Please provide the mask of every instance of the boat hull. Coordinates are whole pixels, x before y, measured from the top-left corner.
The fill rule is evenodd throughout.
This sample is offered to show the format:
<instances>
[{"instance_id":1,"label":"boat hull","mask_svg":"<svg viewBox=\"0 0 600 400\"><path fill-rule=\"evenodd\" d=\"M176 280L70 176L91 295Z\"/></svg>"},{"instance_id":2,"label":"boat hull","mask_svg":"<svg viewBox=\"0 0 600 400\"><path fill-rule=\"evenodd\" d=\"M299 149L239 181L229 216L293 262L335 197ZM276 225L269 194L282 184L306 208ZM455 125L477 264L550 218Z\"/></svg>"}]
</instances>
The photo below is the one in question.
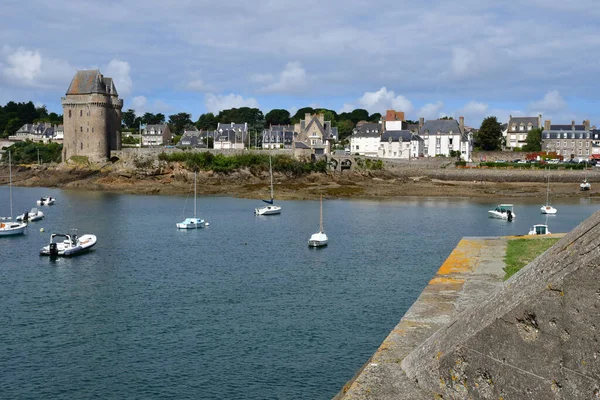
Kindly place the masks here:
<instances>
[{"instance_id":1,"label":"boat hull","mask_svg":"<svg viewBox=\"0 0 600 400\"><path fill-rule=\"evenodd\" d=\"M0 223L0 236L11 236L24 234L27 226L27 224L21 223L7 222L9 223Z\"/></svg>"},{"instance_id":2,"label":"boat hull","mask_svg":"<svg viewBox=\"0 0 600 400\"><path fill-rule=\"evenodd\" d=\"M44 216L43 212L39 211L35 213L28 213L28 221L33 222L41 220L45 217ZM24 217L24 214L17 216L16 219L18 221L22 221Z\"/></svg>"},{"instance_id":3,"label":"boat hull","mask_svg":"<svg viewBox=\"0 0 600 400\"><path fill-rule=\"evenodd\" d=\"M544 214L556 214L558 210L551 206L542 206L541 209L541 213Z\"/></svg>"},{"instance_id":4,"label":"boat hull","mask_svg":"<svg viewBox=\"0 0 600 400\"><path fill-rule=\"evenodd\" d=\"M56 256L69 257L81 254L86 252L91 249L95 245L97 241L97 236L89 234L85 234L77 239L74 246L70 241L66 240L62 242L56 243L56 254L52 254L51 250L50 245L43 247L40 251L40 255L49 256Z\"/></svg>"},{"instance_id":5,"label":"boat hull","mask_svg":"<svg viewBox=\"0 0 600 400\"><path fill-rule=\"evenodd\" d=\"M324 247L328 245L328 240L323 241L313 240L309 240L308 245L310 247Z\"/></svg>"},{"instance_id":6,"label":"boat hull","mask_svg":"<svg viewBox=\"0 0 600 400\"><path fill-rule=\"evenodd\" d=\"M320 231L312 235L311 236L308 242L308 246L311 247L322 247L327 246L328 242L328 238L326 234L324 232Z\"/></svg>"},{"instance_id":7,"label":"boat hull","mask_svg":"<svg viewBox=\"0 0 600 400\"><path fill-rule=\"evenodd\" d=\"M193 221L186 221L178 223L176 225L178 229L199 229L204 227L204 220L197 220Z\"/></svg>"},{"instance_id":8,"label":"boat hull","mask_svg":"<svg viewBox=\"0 0 600 400\"><path fill-rule=\"evenodd\" d=\"M273 215L280 214L281 212L281 207L279 206L265 206L267 207L257 208L255 210L255 214L258 215Z\"/></svg>"},{"instance_id":9,"label":"boat hull","mask_svg":"<svg viewBox=\"0 0 600 400\"><path fill-rule=\"evenodd\" d=\"M503 213L492 210L488 211L489 218L494 218L498 219L507 220L509 219L507 213ZM514 213L513 212L511 219L513 219L516 217Z\"/></svg>"}]
</instances>

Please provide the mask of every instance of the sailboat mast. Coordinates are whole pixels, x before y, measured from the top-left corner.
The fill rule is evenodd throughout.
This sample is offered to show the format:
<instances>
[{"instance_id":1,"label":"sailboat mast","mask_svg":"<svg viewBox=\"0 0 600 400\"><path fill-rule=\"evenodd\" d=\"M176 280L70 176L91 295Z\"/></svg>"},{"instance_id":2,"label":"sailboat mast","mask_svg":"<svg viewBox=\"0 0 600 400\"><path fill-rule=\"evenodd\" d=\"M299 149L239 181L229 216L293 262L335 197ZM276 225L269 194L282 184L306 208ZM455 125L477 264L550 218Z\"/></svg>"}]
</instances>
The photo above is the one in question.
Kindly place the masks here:
<instances>
[{"instance_id":1,"label":"sailboat mast","mask_svg":"<svg viewBox=\"0 0 600 400\"><path fill-rule=\"evenodd\" d=\"M11 153L12 152L8 151L9 161L9 187L10 207L10 212L11 220L12 220L13 215L13 211L12 192L12 178L11 159Z\"/></svg>"},{"instance_id":2,"label":"sailboat mast","mask_svg":"<svg viewBox=\"0 0 600 400\"><path fill-rule=\"evenodd\" d=\"M546 205L549 205L549 174L548 176L547 191L547 198Z\"/></svg>"},{"instance_id":3,"label":"sailboat mast","mask_svg":"<svg viewBox=\"0 0 600 400\"><path fill-rule=\"evenodd\" d=\"M271 188L271 200L272 202L274 198L273 185L273 181L272 166L271 157L269 158L270 164L270 170Z\"/></svg>"},{"instance_id":4,"label":"sailboat mast","mask_svg":"<svg viewBox=\"0 0 600 400\"><path fill-rule=\"evenodd\" d=\"M323 232L323 227L322 210L322 196L321 194L320 203L320 232Z\"/></svg>"},{"instance_id":5,"label":"sailboat mast","mask_svg":"<svg viewBox=\"0 0 600 400\"><path fill-rule=\"evenodd\" d=\"M194 175L194 218L196 218L196 201L197 183L197 173L195 170Z\"/></svg>"}]
</instances>

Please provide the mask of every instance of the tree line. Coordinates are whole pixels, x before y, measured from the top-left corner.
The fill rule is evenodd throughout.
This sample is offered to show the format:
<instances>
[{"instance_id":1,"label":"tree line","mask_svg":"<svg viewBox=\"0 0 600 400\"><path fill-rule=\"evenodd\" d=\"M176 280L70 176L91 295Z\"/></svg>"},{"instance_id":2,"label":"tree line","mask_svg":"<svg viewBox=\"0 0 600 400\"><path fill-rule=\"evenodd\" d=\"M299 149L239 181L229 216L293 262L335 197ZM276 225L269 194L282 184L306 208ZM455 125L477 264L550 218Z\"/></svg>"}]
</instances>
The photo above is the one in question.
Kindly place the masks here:
<instances>
[{"instance_id":1,"label":"tree line","mask_svg":"<svg viewBox=\"0 0 600 400\"><path fill-rule=\"evenodd\" d=\"M0 138L6 138L14 134L24 125L28 123L48 122L54 125L59 125L63 123L63 116L53 112L49 113L45 105L36 107L32 101L26 102L18 102L10 101L4 106L0 106Z\"/></svg>"}]
</instances>

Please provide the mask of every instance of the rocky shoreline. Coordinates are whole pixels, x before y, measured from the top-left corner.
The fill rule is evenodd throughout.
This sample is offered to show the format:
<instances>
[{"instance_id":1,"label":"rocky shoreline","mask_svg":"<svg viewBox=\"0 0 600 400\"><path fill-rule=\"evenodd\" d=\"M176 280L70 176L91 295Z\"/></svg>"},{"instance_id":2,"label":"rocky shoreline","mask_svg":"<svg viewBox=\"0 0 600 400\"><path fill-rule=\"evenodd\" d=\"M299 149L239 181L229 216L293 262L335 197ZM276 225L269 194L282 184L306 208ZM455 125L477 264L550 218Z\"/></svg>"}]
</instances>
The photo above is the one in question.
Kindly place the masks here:
<instances>
[{"instance_id":1,"label":"rocky shoreline","mask_svg":"<svg viewBox=\"0 0 600 400\"><path fill-rule=\"evenodd\" d=\"M586 171L556 170L552 171L507 169L477 169L422 167L412 165L405 168L401 166L380 171L338 171L325 174L314 173L302 176L289 176L279 173L274 174L276 198L281 199L314 199L322 195L328 198L390 198L407 196L426 197L517 198L538 198L546 193L546 176L550 176L552 197L559 198L598 196L594 182L600 182L600 171L594 169ZM62 164L51 166L18 166L13 168L13 185L28 187L53 187L71 189L109 191L133 194L184 194L190 191L193 174L176 163L155 168L135 168L109 163L101 166L90 167L72 166ZM219 195L258 199L269 196L269 179L268 172L253 173L247 169L228 174L221 174L210 171L200 171L198 175L198 193L202 195ZM581 192L578 185L586 177L592 184L592 191ZM0 170L0 184L8 184L8 168L3 166Z\"/></svg>"}]
</instances>

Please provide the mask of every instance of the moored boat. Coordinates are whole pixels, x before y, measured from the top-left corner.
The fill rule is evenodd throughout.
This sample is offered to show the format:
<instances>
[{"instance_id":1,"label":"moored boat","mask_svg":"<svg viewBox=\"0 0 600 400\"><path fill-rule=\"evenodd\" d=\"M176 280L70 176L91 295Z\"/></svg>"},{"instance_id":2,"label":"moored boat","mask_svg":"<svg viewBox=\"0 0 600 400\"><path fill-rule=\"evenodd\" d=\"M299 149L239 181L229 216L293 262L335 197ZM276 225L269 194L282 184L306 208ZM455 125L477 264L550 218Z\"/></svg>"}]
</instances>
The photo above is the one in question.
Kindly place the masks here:
<instances>
[{"instance_id":1,"label":"moored boat","mask_svg":"<svg viewBox=\"0 0 600 400\"><path fill-rule=\"evenodd\" d=\"M269 157L270 173L270 191L271 195L270 200L262 200L269 205L258 208L255 208L255 215L275 215L281 213L281 207L274 204L274 198L273 179L272 166L271 157Z\"/></svg>"},{"instance_id":2,"label":"moored boat","mask_svg":"<svg viewBox=\"0 0 600 400\"><path fill-rule=\"evenodd\" d=\"M320 206L320 224L319 231L311 235L311 236L308 242L309 247L322 247L327 246L328 242L328 238L323 228L322 207L322 197L321 195Z\"/></svg>"},{"instance_id":3,"label":"moored boat","mask_svg":"<svg viewBox=\"0 0 600 400\"><path fill-rule=\"evenodd\" d=\"M18 221L29 221L31 222L40 220L44 218L44 213L36 208L32 208L28 213L24 213L16 217L17 222Z\"/></svg>"},{"instance_id":4,"label":"moored boat","mask_svg":"<svg viewBox=\"0 0 600 400\"><path fill-rule=\"evenodd\" d=\"M0 218L0 236L9 236L25 234L24 233L27 227L27 223L21 222L15 222L12 220L13 212L12 185L11 151L8 151L9 175L9 187L10 209L10 217L6 217Z\"/></svg>"},{"instance_id":5,"label":"moored boat","mask_svg":"<svg viewBox=\"0 0 600 400\"><path fill-rule=\"evenodd\" d=\"M551 233L548 229L548 225L544 224L535 224L537 225L533 225L532 229L530 230L528 234L531 235L550 235Z\"/></svg>"},{"instance_id":6,"label":"moored boat","mask_svg":"<svg viewBox=\"0 0 600 400\"><path fill-rule=\"evenodd\" d=\"M489 210L488 213L489 217L494 218L512 221L516 216L513 210L513 204L500 204L493 210Z\"/></svg>"},{"instance_id":7,"label":"moored boat","mask_svg":"<svg viewBox=\"0 0 600 400\"><path fill-rule=\"evenodd\" d=\"M38 206L53 205L55 204L55 201L56 199L50 196L45 196L41 198L36 202Z\"/></svg>"},{"instance_id":8,"label":"moored boat","mask_svg":"<svg viewBox=\"0 0 600 400\"><path fill-rule=\"evenodd\" d=\"M97 237L92 234L86 234L80 237L75 234L62 234L52 233L50 240L50 244L44 247L40 251L40 255L55 256L53 257L62 256L73 256L87 251L95 245L97 241Z\"/></svg>"}]
</instances>

